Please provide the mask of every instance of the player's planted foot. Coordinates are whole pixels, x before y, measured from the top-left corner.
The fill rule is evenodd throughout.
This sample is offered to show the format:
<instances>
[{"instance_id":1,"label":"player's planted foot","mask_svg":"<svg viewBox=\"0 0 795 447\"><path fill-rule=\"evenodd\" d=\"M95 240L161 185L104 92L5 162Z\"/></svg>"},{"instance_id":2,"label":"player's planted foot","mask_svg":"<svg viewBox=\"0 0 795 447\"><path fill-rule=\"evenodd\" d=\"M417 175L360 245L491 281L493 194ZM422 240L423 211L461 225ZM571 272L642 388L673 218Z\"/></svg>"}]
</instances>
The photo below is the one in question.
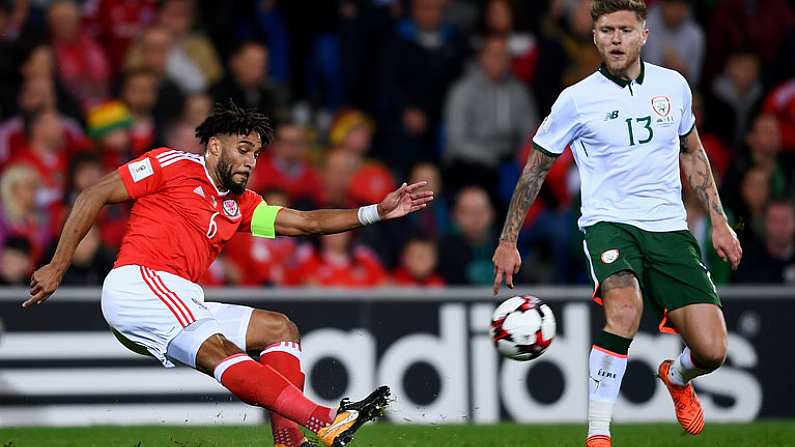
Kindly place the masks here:
<instances>
[{"instance_id":1,"label":"player's planted foot","mask_svg":"<svg viewBox=\"0 0 795 447\"><path fill-rule=\"evenodd\" d=\"M347 398L342 400L337 411L336 417L333 423L317 432L318 437L326 446L341 447L348 445L351 441L355 432L367 422L371 421L378 417L383 415L383 410L387 405L391 390L386 386L381 386L363 400L356 402L350 402Z\"/></svg>"},{"instance_id":2,"label":"player's planted foot","mask_svg":"<svg viewBox=\"0 0 795 447\"><path fill-rule=\"evenodd\" d=\"M611 440L610 436L604 435L591 435L586 440L586 447L611 447Z\"/></svg>"},{"instance_id":3,"label":"player's planted foot","mask_svg":"<svg viewBox=\"0 0 795 447\"><path fill-rule=\"evenodd\" d=\"M704 416L702 407L693 387L692 383L688 383L684 386L679 386L671 382L669 378L669 373L673 360L665 360L660 365L658 369L658 376L666 386L673 400L677 419L683 429L688 433L692 435L697 435L703 430L704 424Z\"/></svg>"}]
</instances>

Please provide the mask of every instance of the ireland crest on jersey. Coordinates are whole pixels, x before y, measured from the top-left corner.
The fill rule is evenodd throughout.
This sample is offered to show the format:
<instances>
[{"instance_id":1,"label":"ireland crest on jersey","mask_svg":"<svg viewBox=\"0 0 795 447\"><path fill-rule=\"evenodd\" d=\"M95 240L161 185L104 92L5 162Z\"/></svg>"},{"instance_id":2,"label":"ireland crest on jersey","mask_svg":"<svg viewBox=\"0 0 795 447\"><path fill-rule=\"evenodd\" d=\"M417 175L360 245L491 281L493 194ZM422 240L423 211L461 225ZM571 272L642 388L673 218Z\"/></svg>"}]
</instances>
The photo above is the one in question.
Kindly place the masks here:
<instances>
[{"instance_id":1,"label":"ireland crest on jersey","mask_svg":"<svg viewBox=\"0 0 795 447\"><path fill-rule=\"evenodd\" d=\"M227 216L232 217L236 217L239 213L239 208L237 202L230 199L223 202L223 209Z\"/></svg>"},{"instance_id":2,"label":"ireland crest on jersey","mask_svg":"<svg viewBox=\"0 0 795 447\"><path fill-rule=\"evenodd\" d=\"M671 104L669 98L665 96L657 96L652 98L652 106L654 111L661 117L665 117L669 115L671 108Z\"/></svg>"}]
</instances>

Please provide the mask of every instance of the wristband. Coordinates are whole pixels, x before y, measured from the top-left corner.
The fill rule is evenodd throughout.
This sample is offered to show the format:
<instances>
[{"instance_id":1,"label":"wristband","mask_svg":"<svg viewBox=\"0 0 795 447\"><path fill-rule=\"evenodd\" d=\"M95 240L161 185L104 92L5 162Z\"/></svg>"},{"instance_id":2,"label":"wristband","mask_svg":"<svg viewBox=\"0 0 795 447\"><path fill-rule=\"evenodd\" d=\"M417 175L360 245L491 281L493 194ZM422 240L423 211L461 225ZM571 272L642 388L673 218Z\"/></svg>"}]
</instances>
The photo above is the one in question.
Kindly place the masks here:
<instances>
[{"instance_id":1,"label":"wristband","mask_svg":"<svg viewBox=\"0 0 795 447\"><path fill-rule=\"evenodd\" d=\"M360 207L357 214L359 222L363 225L368 225L380 221L381 219L377 209L378 205L374 204L375 205L364 206Z\"/></svg>"}]
</instances>

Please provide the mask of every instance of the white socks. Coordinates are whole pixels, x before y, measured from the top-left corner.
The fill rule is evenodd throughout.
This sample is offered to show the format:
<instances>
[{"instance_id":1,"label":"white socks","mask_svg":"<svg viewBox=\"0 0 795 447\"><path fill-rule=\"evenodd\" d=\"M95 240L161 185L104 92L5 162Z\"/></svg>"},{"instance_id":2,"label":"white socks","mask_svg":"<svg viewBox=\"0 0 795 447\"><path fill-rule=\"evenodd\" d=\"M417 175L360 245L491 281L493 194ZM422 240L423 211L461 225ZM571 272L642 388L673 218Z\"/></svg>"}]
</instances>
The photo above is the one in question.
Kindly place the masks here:
<instances>
[{"instance_id":1,"label":"white socks","mask_svg":"<svg viewBox=\"0 0 795 447\"><path fill-rule=\"evenodd\" d=\"M674 361L669 370L668 376L671 383L680 386L685 386L691 379L708 373L712 371L699 368L694 365L689 347L685 346L683 352Z\"/></svg>"},{"instance_id":2,"label":"white socks","mask_svg":"<svg viewBox=\"0 0 795 447\"><path fill-rule=\"evenodd\" d=\"M614 405L618 397L621 384L627 365L627 356L609 351L594 344L590 353L589 362L590 375L589 380L588 436L597 435L611 435L609 430Z\"/></svg>"}]
</instances>

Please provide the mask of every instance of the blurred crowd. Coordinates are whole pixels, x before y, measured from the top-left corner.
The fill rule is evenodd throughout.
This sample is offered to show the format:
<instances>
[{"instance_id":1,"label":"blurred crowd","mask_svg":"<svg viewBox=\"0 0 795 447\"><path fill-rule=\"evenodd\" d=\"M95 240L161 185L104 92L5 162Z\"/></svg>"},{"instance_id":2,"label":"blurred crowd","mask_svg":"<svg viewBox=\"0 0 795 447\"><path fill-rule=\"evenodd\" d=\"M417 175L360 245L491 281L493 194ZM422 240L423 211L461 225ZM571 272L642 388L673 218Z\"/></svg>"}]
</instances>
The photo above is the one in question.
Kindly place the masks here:
<instances>
[{"instance_id":1,"label":"blurred crowd","mask_svg":"<svg viewBox=\"0 0 795 447\"><path fill-rule=\"evenodd\" d=\"M193 131L217 102L229 101L267 113L274 121L275 139L263 152L249 185L270 203L302 209L357 206L374 203L403 182L426 180L438 199L422 213L347 233L310 239L236 237L204 278L205 285L286 286L483 285L492 283L491 259L511 194L530 151L530 138L562 89L594 72L600 61L591 38L590 0L253 0L229 2L205 0L0 0L0 284L25 284L34 268L48 261L62 225L77 194L111 170L150 149L161 145L203 154ZM698 127L730 218L744 245L742 268L733 273L712 248L709 219L688 187L683 188L689 224L716 283L795 283L795 9L789 0L647 0L651 34L643 53L644 60L680 71L692 85ZM589 279L576 222L579 212L579 179L569 150L553 166L520 234L519 248L524 260L519 283L587 284ZM129 203L105 207L97 223L80 244L64 284L98 285L111 267L126 225Z\"/></svg>"}]
</instances>

